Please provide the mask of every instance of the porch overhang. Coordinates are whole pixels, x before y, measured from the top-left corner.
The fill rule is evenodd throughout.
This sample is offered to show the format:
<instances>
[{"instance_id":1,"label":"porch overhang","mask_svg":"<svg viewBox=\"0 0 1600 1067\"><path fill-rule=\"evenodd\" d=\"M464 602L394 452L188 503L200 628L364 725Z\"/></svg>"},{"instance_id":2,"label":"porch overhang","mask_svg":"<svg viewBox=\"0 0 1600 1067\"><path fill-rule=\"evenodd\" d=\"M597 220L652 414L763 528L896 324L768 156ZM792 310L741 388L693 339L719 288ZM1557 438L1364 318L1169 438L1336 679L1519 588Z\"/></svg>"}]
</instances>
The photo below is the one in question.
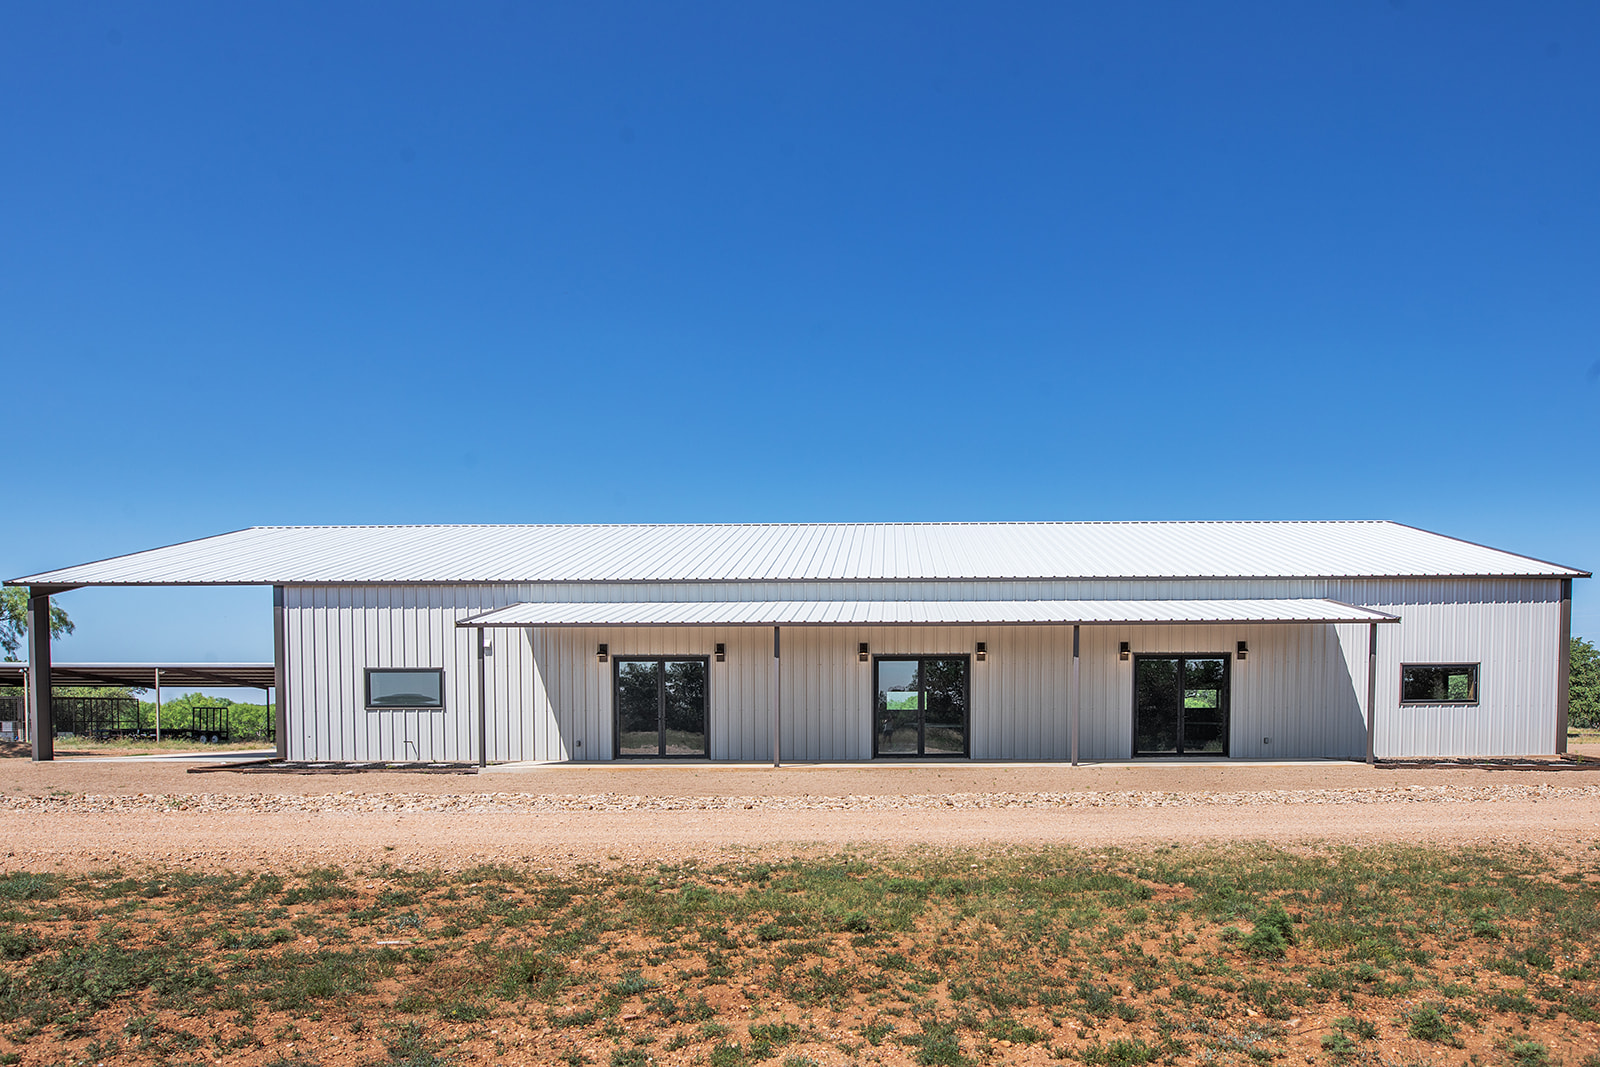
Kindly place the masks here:
<instances>
[{"instance_id":1,"label":"porch overhang","mask_svg":"<svg viewBox=\"0 0 1600 1067\"><path fill-rule=\"evenodd\" d=\"M521 603L464 618L455 625L465 628L574 627L1051 625L1362 624L1399 622L1399 616L1332 600L1304 599L1157 600L885 601L842 600L790 601Z\"/></svg>"}]
</instances>

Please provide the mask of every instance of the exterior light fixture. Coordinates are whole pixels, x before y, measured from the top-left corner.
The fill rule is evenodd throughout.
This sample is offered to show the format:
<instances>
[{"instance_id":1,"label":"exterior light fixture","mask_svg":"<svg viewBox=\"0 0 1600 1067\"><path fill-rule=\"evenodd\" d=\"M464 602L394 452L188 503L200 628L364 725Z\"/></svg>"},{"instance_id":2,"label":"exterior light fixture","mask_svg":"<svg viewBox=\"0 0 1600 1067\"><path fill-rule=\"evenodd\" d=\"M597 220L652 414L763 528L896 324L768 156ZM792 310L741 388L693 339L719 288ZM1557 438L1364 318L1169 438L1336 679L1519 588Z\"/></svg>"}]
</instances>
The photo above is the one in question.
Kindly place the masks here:
<instances>
[{"instance_id":1,"label":"exterior light fixture","mask_svg":"<svg viewBox=\"0 0 1600 1067\"><path fill-rule=\"evenodd\" d=\"M597 646L596 658L597 662L604 663L608 661L609 655L608 645L602 643Z\"/></svg>"},{"instance_id":2,"label":"exterior light fixture","mask_svg":"<svg viewBox=\"0 0 1600 1067\"><path fill-rule=\"evenodd\" d=\"M987 653L986 642L977 642L975 648L975 657L977 661L982 662L986 661Z\"/></svg>"},{"instance_id":3,"label":"exterior light fixture","mask_svg":"<svg viewBox=\"0 0 1600 1067\"><path fill-rule=\"evenodd\" d=\"M858 660L864 663L869 661L869 647L868 643L863 642L858 644Z\"/></svg>"},{"instance_id":4,"label":"exterior light fixture","mask_svg":"<svg viewBox=\"0 0 1600 1067\"><path fill-rule=\"evenodd\" d=\"M1242 640L1237 642L1236 654L1236 658L1241 661L1246 660L1248 653L1247 641Z\"/></svg>"},{"instance_id":5,"label":"exterior light fixture","mask_svg":"<svg viewBox=\"0 0 1600 1067\"><path fill-rule=\"evenodd\" d=\"M717 662L725 662L726 656L725 643L716 643L714 646L714 657Z\"/></svg>"},{"instance_id":6,"label":"exterior light fixture","mask_svg":"<svg viewBox=\"0 0 1600 1067\"><path fill-rule=\"evenodd\" d=\"M1119 648L1119 659L1125 661L1130 659L1131 653L1130 642L1125 641L1120 643Z\"/></svg>"}]
</instances>

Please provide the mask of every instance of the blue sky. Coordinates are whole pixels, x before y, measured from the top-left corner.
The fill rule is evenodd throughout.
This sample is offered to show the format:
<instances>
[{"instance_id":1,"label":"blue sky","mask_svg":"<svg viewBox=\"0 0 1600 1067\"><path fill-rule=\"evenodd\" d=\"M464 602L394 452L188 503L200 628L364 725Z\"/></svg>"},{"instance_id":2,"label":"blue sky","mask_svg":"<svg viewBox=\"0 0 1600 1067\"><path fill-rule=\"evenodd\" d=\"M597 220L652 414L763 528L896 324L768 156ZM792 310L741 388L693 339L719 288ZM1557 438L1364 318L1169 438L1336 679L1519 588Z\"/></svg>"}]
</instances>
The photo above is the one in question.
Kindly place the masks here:
<instances>
[{"instance_id":1,"label":"blue sky","mask_svg":"<svg viewBox=\"0 0 1600 1067\"><path fill-rule=\"evenodd\" d=\"M332 522L1390 518L1593 570L1600 559L1596 408L1600 390L1600 8L1592 4L384 4L10 4L0 7L0 385L10 400L1 571L10 576L255 524ZM56 653L66 659L269 658L265 591L79 591L61 598L80 628ZM1600 637L1596 597L1579 582L1575 629Z\"/></svg>"}]
</instances>

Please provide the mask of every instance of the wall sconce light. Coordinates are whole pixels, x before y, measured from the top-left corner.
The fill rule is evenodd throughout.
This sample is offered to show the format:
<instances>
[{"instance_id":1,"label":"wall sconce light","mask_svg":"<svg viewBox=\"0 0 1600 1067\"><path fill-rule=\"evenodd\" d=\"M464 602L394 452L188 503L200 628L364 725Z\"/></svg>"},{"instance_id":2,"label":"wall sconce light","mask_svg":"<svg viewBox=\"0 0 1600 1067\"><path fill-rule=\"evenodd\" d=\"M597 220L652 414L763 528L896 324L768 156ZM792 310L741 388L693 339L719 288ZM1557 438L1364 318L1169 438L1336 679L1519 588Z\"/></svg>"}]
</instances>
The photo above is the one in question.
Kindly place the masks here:
<instances>
[{"instance_id":1,"label":"wall sconce light","mask_svg":"<svg viewBox=\"0 0 1600 1067\"><path fill-rule=\"evenodd\" d=\"M717 662L725 662L726 654L724 643L716 643L714 646L714 657Z\"/></svg>"},{"instance_id":2,"label":"wall sconce light","mask_svg":"<svg viewBox=\"0 0 1600 1067\"><path fill-rule=\"evenodd\" d=\"M1236 655L1237 659L1241 661L1246 660L1248 653L1247 641L1242 640L1237 642Z\"/></svg>"},{"instance_id":3,"label":"wall sconce light","mask_svg":"<svg viewBox=\"0 0 1600 1067\"><path fill-rule=\"evenodd\" d=\"M1130 642L1125 641L1120 643L1119 648L1119 659L1125 661L1130 659L1131 653Z\"/></svg>"},{"instance_id":4,"label":"wall sconce light","mask_svg":"<svg viewBox=\"0 0 1600 1067\"><path fill-rule=\"evenodd\" d=\"M608 644L598 644L597 649L596 658L597 662L604 663L608 661L609 653Z\"/></svg>"},{"instance_id":5,"label":"wall sconce light","mask_svg":"<svg viewBox=\"0 0 1600 1067\"><path fill-rule=\"evenodd\" d=\"M869 661L869 647L868 643L863 642L858 644L858 660L864 663Z\"/></svg>"},{"instance_id":6,"label":"wall sconce light","mask_svg":"<svg viewBox=\"0 0 1600 1067\"><path fill-rule=\"evenodd\" d=\"M986 642L977 642L975 649L975 657L977 661L982 662L986 661L987 653Z\"/></svg>"}]
</instances>

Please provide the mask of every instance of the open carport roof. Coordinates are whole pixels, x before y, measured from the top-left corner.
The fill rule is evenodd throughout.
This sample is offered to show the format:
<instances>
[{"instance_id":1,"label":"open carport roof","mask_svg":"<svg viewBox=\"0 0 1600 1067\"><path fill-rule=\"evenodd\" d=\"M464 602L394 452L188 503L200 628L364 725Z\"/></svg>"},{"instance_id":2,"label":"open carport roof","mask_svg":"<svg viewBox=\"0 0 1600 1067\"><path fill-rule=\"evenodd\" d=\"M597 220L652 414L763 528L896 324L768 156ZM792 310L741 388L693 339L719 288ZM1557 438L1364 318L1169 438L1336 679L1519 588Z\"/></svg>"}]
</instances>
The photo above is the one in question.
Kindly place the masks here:
<instances>
[{"instance_id":1,"label":"open carport roof","mask_svg":"<svg viewBox=\"0 0 1600 1067\"><path fill-rule=\"evenodd\" d=\"M887 581L979 581L1413 578L1588 577L1586 572L1387 521L1311 522L1128 522L533 525L258 527L12 579L9 583L58 590L82 586L435 584L576 582Z\"/></svg>"},{"instance_id":2,"label":"open carport roof","mask_svg":"<svg viewBox=\"0 0 1600 1067\"><path fill-rule=\"evenodd\" d=\"M159 682L163 687L252 688L270 688L274 686L274 663L201 663L179 664L155 663L54 663L50 664L52 687L75 686L110 686L132 688L154 688L159 670ZM25 663L0 662L0 685L22 685L29 665Z\"/></svg>"}]
</instances>

